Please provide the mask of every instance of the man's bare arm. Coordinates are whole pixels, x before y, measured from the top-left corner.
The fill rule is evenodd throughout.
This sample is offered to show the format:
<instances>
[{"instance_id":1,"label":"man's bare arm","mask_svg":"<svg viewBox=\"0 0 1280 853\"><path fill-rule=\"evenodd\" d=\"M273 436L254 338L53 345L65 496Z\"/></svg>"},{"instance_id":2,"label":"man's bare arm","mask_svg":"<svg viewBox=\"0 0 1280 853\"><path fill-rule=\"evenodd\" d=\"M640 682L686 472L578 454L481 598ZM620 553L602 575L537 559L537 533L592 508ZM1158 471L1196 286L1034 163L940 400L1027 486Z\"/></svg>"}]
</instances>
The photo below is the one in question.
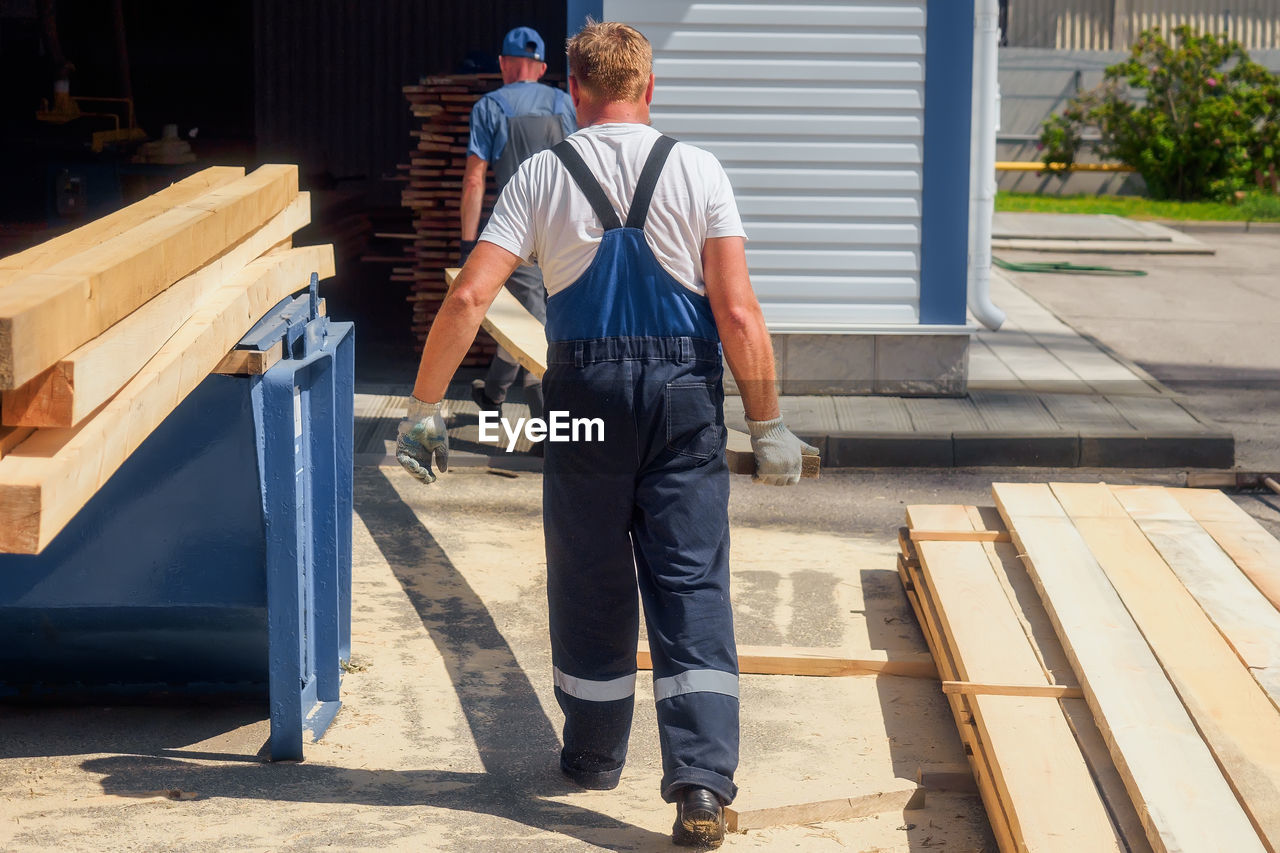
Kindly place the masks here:
<instances>
[{"instance_id":1,"label":"man's bare arm","mask_svg":"<svg viewBox=\"0 0 1280 853\"><path fill-rule=\"evenodd\" d=\"M433 403L442 400L449 381L457 369L478 332L485 313L509 276L522 261L518 256L488 241L480 241L460 272L454 286L444 300L431 327L422 355L413 394L420 401Z\"/></svg>"},{"instance_id":2,"label":"man's bare arm","mask_svg":"<svg viewBox=\"0 0 1280 853\"><path fill-rule=\"evenodd\" d=\"M706 289L727 361L741 393L747 418L758 421L770 420L779 417L780 413L775 386L775 368L771 340L759 305L750 282L745 253L745 241L739 237L707 238L703 250L703 266Z\"/></svg>"},{"instance_id":3,"label":"man's bare arm","mask_svg":"<svg viewBox=\"0 0 1280 853\"><path fill-rule=\"evenodd\" d=\"M476 155L470 154L467 159L463 179L460 209L460 236L463 241L471 242L477 239L480 218L485 188L486 173L488 162Z\"/></svg>"}]
</instances>

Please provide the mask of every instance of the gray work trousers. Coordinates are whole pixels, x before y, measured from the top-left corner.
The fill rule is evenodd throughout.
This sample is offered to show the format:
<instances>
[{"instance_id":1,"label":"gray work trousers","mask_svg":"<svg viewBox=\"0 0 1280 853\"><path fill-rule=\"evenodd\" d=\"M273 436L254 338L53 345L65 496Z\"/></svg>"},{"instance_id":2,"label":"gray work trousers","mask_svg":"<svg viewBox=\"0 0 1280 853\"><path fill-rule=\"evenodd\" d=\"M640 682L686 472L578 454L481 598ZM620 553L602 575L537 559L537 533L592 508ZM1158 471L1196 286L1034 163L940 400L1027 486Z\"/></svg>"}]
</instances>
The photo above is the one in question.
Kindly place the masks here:
<instances>
[{"instance_id":1,"label":"gray work trousers","mask_svg":"<svg viewBox=\"0 0 1280 853\"><path fill-rule=\"evenodd\" d=\"M532 417L542 418L546 415L541 380L519 364L515 357L500 347L488 369L485 379L485 394L496 403L503 403L511 386L522 374L525 395ZM504 285L532 315L545 325L547 296L540 269L536 265L522 264L511 275Z\"/></svg>"}]
</instances>

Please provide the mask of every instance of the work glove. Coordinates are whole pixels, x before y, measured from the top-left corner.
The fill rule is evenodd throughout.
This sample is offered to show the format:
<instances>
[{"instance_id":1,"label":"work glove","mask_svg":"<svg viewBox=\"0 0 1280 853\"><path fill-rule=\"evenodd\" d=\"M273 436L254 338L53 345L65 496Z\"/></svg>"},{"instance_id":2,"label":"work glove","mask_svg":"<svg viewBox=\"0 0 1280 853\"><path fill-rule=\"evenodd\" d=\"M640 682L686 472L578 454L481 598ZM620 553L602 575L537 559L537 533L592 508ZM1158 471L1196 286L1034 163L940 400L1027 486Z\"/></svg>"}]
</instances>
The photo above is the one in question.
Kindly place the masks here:
<instances>
[{"instance_id":1,"label":"work glove","mask_svg":"<svg viewBox=\"0 0 1280 853\"><path fill-rule=\"evenodd\" d=\"M476 247L478 240L460 240L460 266L464 266L472 252Z\"/></svg>"},{"instance_id":2,"label":"work glove","mask_svg":"<svg viewBox=\"0 0 1280 853\"><path fill-rule=\"evenodd\" d=\"M448 442L447 429L441 413L442 402L426 403L411 397L408 407L407 420L401 424L397 442L396 458L408 472L427 485L437 480L432 468L433 459L440 472L447 471L448 457Z\"/></svg>"},{"instance_id":3,"label":"work glove","mask_svg":"<svg viewBox=\"0 0 1280 853\"><path fill-rule=\"evenodd\" d=\"M800 480L802 468L802 455L819 455L819 450L796 437L783 423L782 417L757 422L747 418L747 425L756 462L756 470L752 482L778 486L796 485Z\"/></svg>"}]
</instances>

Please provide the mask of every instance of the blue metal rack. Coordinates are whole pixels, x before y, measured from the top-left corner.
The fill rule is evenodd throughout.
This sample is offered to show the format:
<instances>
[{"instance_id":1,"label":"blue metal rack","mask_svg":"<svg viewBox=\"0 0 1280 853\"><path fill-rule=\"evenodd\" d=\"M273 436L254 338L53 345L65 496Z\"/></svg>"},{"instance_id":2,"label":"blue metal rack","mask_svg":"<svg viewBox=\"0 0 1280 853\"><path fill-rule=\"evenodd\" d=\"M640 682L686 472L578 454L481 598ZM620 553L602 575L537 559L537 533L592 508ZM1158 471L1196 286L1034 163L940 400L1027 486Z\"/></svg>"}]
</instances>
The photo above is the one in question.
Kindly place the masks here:
<instances>
[{"instance_id":1,"label":"blue metal rack","mask_svg":"<svg viewBox=\"0 0 1280 853\"><path fill-rule=\"evenodd\" d=\"M36 556L0 555L0 699L34 700L226 693L269 694L271 729L269 749L272 759L301 759L306 732L319 739L338 710L342 663L350 656L354 326L321 316L315 276L308 293L282 301L242 339L237 348L267 352L280 344L284 357L259 376L209 376L140 447L45 550Z\"/></svg>"}]
</instances>

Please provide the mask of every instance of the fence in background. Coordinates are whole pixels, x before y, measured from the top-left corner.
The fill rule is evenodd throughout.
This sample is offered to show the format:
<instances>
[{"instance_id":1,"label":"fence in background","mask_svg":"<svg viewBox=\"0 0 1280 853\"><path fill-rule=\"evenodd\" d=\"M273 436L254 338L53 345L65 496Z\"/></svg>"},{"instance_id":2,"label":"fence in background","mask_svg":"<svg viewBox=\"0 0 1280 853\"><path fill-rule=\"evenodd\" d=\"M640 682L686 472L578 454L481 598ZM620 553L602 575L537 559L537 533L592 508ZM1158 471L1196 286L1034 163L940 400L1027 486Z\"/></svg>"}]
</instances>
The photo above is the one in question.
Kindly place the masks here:
<instances>
[{"instance_id":1,"label":"fence in background","mask_svg":"<svg viewBox=\"0 0 1280 853\"><path fill-rule=\"evenodd\" d=\"M1137 34L1147 29L1158 28L1167 33L1177 26L1188 23L1203 32L1224 32L1250 50L1280 48L1280 0L1009 0L1007 42L1010 47L1033 47L1069 50L1128 50Z\"/></svg>"}]
</instances>

